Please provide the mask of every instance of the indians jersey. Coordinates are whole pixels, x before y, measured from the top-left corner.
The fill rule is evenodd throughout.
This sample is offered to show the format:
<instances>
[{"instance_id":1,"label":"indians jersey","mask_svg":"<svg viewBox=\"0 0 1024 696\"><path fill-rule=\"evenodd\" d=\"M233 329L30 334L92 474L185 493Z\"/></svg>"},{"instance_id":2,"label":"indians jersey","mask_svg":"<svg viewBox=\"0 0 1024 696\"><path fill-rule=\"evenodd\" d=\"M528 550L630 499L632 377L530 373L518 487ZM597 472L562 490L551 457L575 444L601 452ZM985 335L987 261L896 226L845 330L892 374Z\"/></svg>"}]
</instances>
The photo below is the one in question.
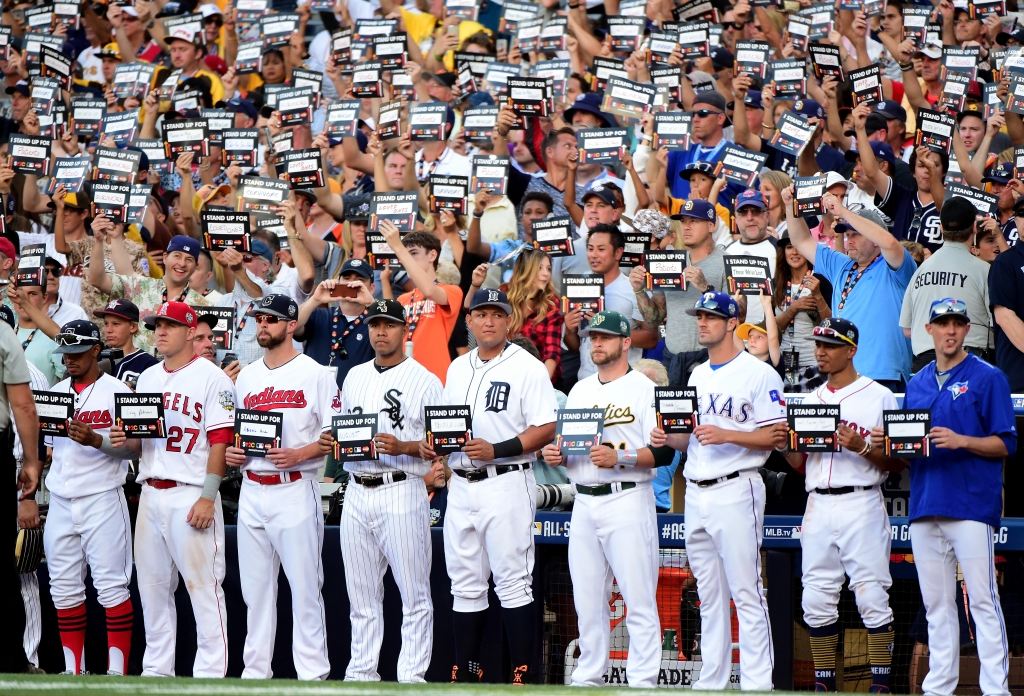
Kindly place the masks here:
<instances>
[{"instance_id":1,"label":"indians jersey","mask_svg":"<svg viewBox=\"0 0 1024 696\"><path fill-rule=\"evenodd\" d=\"M856 431L865 441L869 441L872 428L882 426L882 410L898 410L898 403L891 391L868 377L861 376L851 384L834 391L823 385L808 395L801 404L840 404L840 422ZM827 452L809 453L806 462L805 476L807 492L818 488L838 488L848 486L872 486L882 484L889 474L871 464L866 458L844 448L839 452Z\"/></svg>"},{"instance_id":2,"label":"indians jersey","mask_svg":"<svg viewBox=\"0 0 1024 696\"><path fill-rule=\"evenodd\" d=\"M75 498L115 489L125 484L128 467L127 460L113 458L90 446L80 444L67 437L47 437L46 444L53 447L52 460L46 482L46 487L51 493L66 498ZM77 394L72 387L70 378L63 380L52 388L51 392L75 394L74 419L89 425L100 436L109 435L109 429L113 425L114 395L132 392L124 383L109 375L101 372L98 380Z\"/></svg>"},{"instance_id":3,"label":"indians jersey","mask_svg":"<svg viewBox=\"0 0 1024 696\"><path fill-rule=\"evenodd\" d=\"M395 366L381 369L372 360L352 368L346 377L342 392L342 403L346 414L377 414L377 432L391 434L402 442L419 441L425 437L424 407L441 404L443 388L439 379L414 359L407 359ZM344 470L358 474L378 474L389 471L401 470L416 476L424 476L431 465L416 455L380 455L377 461L346 462ZM323 424L325 429L331 425L329 417Z\"/></svg>"},{"instance_id":4,"label":"indians jersey","mask_svg":"<svg viewBox=\"0 0 1024 696\"><path fill-rule=\"evenodd\" d=\"M541 426L555 422L558 406L546 367L523 349L509 343L498 356L485 362L480 359L477 349L459 357L449 366L442 402L446 405L470 405L472 419L472 438L479 438L491 443L499 443L517 436L531 426ZM534 462L536 453L524 451L521 455L487 462L472 460L460 452L450 455L449 464L452 469L467 469L483 467L490 463L503 465Z\"/></svg>"},{"instance_id":5,"label":"indians jersey","mask_svg":"<svg viewBox=\"0 0 1024 696\"><path fill-rule=\"evenodd\" d=\"M782 380L776 371L767 364L744 351L727 363L714 367L708 362L700 364L691 374L688 385L697 389L699 425L711 425L726 429L750 432L786 420L786 413ZM707 480L762 466L771 452L752 450L735 444L703 445L695 437L690 436L683 476L692 480Z\"/></svg>"},{"instance_id":6,"label":"indians jersey","mask_svg":"<svg viewBox=\"0 0 1024 696\"><path fill-rule=\"evenodd\" d=\"M237 409L278 412L282 414L282 448L298 449L318 441L321 433L321 425L325 420L329 422L332 415L342 415L340 393L330 372L307 356L299 354L286 363L273 369L268 367L263 359L251 363L241 370L236 381ZM290 468L278 469L270 460L263 457L248 457L243 469L264 473L274 473L282 471L317 471L324 457L318 452L315 457Z\"/></svg>"},{"instance_id":7,"label":"indians jersey","mask_svg":"<svg viewBox=\"0 0 1024 696\"><path fill-rule=\"evenodd\" d=\"M602 383L596 373L576 384L569 393L565 409L601 409L605 412L602 439L602 445L608 445L618 450L638 450L649 445L650 433L657 425L654 398L655 384L639 371L631 370L623 376L608 383ZM616 481L646 482L655 478L655 470L650 468L597 468L588 455L569 455L566 462L568 476L573 483L591 486Z\"/></svg>"},{"instance_id":8,"label":"indians jersey","mask_svg":"<svg viewBox=\"0 0 1024 696\"><path fill-rule=\"evenodd\" d=\"M209 434L215 430L225 428L233 429L235 403L234 386L224 372L208 360L195 356L188 364L169 372L162 362L144 371L138 380L137 392L141 394L162 394L167 438L141 439L141 449L139 482L150 478L165 479L198 486L204 486L210 449Z\"/></svg>"}]
</instances>

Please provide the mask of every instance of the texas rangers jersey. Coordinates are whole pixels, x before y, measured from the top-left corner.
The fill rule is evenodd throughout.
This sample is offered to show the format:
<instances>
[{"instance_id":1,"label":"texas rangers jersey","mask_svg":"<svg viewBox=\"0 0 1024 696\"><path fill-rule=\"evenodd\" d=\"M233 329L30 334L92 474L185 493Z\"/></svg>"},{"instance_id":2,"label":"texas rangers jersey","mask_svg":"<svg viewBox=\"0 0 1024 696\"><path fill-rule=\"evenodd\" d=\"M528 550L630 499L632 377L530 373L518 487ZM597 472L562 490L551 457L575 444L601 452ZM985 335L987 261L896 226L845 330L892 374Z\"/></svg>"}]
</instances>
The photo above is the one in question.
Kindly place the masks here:
<instances>
[{"instance_id":1,"label":"texas rangers jersey","mask_svg":"<svg viewBox=\"0 0 1024 696\"><path fill-rule=\"evenodd\" d=\"M377 432L393 435L402 442L420 441L425 435L424 407L441 404L443 388L439 379L414 359L406 359L397 365L382 370L372 360L352 368L345 379L341 400L346 414L377 414ZM417 456L380 454L377 461L347 462L344 470L358 474L378 474L389 471L400 470L416 476L424 476L430 468L430 464ZM323 423L325 428L330 427L330 418Z\"/></svg>"},{"instance_id":2,"label":"texas rangers jersey","mask_svg":"<svg viewBox=\"0 0 1024 696\"><path fill-rule=\"evenodd\" d=\"M655 384L639 371L631 370L623 376L608 383L601 382L597 373L577 383L569 393L566 403L566 409L586 409L599 408L605 411L602 444L609 445L618 450L638 450L649 444L651 430L656 427L654 396ZM646 482L655 478L655 470L648 468L597 468L588 455L569 455L566 464L569 478L573 483L591 486L616 481Z\"/></svg>"},{"instance_id":3,"label":"texas rangers jersey","mask_svg":"<svg viewBox=\"0 0 1024 696\"><path fill-rule=\"evenodd\" d=\"M205 481L210 448L208 433L221 428L233 428L235 403L234 386L224 372L208 360L195 356L188 364L169 372L162 362L144 371L139 378L137 393L162 393L167 438L142 439L139 481L154 478L172 480L201 487Z\"/></svg>"},{"instance_id":4,"label":"texas rangers jersey","mask_svg":"<svg viewBox=\"0 0 1024 696\"><path fill-rule=\"evenodd\" d=\"M891 391L868 377L861 376L851 384L834 391L823 385L807 396L802 403L840 405L840 422L856 431L865 440L870 439L871 428L882 427L882 410L898 410L898 403ZM887 479L888 474L872 464L864 457L844 448L840 452L828 453L811 453L807 455L805 475L807 492L818 488L838 488L848 486L870 486L879 485Z\"/></svg>"},{"instance_id":5,"label":"texas rangers jersey","mask_svg":"<svg viewBox=\"0 0 1024 696\"><path fill-rule=\"evenodd\" d=\"M710 362L701 363L691 374L689 386L696 388L698 399L698 420L700 425L711 425L726 429L750 432L786 420L782 381L777 372L766 363L745 352L740 352L735 358L727 363L713 367ZM769 451L756 451L734 444L702 445L696 437L690 436L683 476L692 480L707 480L762 466L769 456Z\"/></svg>"},{"instance_id":6,"label":"texas rangers jersey","mask_svg":"<svg viewBox=\"0 0 1024 696\"><path fill-rule=\"evenodd\" d=\"M485 362L480 359L477 349L459 357L449 366L442 402L447 405L470 405L472 418L472 437L482 439L490 443L499 443L517 436L531 426L541 426L555 422L558 406L546 367L523 349L507 343L501 354ZM453 469L480 468L492 463L502 465L533 462L535 458L534 452L525 452L521 455L487 462L470 459L460 452L450 455L449 466Z\"/></svg>"},{"instance_id":7,"label":"texas rangers jersey","mask_svg":"<svg viewBox=\"0 0 1024 696\"><path fill-rule=\"evenodd\" d=\"M128 467L127 460L113 458L90 446L80 444L67 437L47 437L46 444L53 447L52 462L45 484L52 494L67 498L75 498L115 489L125 484ZM99 435L108 435L113 422L114 406L114 394L132 392L124 383L105 373L101 373L99 379L76 394L69 377L53 387L51 392L75 394L75 419L87 424Z\"/></svg>"},{"instance_id":8,"label":"texas rangers jersey","mask_svg":"<svg viewBox=\"0 0 1024 696\"><path fill-rule=\"evenodd\" d=\"M241 370L236 380L237 408L260 411L279 411L282 415L282 448L298 449L318 441L322 431L321 426L325 420L329 422L332 415L342 415L340 393L331 373L306 355L299 354L286 363L271 370L263 358L251 363ZM242 469L262 473L278 473L282 471L316 471L324 459L318 452L315 457L285 469L277 468L270 460L263 457L248 457Z\"/></svg>"}]
</instances>

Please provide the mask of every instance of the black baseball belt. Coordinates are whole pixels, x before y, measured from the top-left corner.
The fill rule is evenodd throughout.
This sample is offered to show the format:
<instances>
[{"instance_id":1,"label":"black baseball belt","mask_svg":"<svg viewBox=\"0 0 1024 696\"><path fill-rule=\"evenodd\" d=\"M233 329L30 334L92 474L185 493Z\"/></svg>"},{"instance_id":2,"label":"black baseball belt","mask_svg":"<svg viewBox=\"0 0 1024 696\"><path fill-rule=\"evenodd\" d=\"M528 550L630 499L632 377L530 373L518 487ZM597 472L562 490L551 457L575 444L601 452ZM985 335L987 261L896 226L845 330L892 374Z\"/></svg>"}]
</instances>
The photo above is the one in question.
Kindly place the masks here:
<instances>
[{"instance_id":1,"label":"black baseball belt","mask_svg":"<svg viewBox=\"0 0 1024 696\"><path fill-rule=\"evenodd\" d=\"M820 495L830 495L832 496L850 494L848 493L867 491L876 489L878 487L873 485L874 486L850 486L831 488L818 488L814 489L814 492Z\"/></svg>"},{"instance_id":2,"label":"black baseball belt","mask_svg":"<svg viewBox=\"0 0 1024 696\"><path fill-rule=\"evenodd\" d=\"M687 479L688 482L702 488L710 487L728 480L736 479L740 476L740 472L734 472L725 476L713 479L701 480L697 480Z\"/></svg>"},{"instance_id":3,"label":"black baseball belt","mask_svg":"<svg viewBox=\"0 0 1024 696\"><path fill-rule=\"evenodd\" d=\"M394 483L406 480L407 474L401 471L396 471L381 475L366 476L352 475L352 479L358 484L368 488L375 488L388 483Z\"/></svg>"},{"instance_id":4,"label":"black baseball belt","mask_svg":"<svg viewBox=\"0 0 1024 696\"><path fill-rule=\"evenodd\" d=\"M634 482L623 482L616 484L609 483L595 486L575 485L577 494L587 495L596 497L609 495L614 492L630 490L638 485Z\"/></svg>"},{"instance_id":5,"label":"black baseball belt","mask_svg":"<svg viewBox=\"0 0 1024 696\"><path fill-rule=\"evenodd\" d=\"M479 468L477 469L452 469L453 473L471 483L487 479L492 476L488 468ZM494 466L494 476L498 476L515 471L528 470L532 467L529 462L524 464L500 465Z\"/></svg>"}]
</instances>

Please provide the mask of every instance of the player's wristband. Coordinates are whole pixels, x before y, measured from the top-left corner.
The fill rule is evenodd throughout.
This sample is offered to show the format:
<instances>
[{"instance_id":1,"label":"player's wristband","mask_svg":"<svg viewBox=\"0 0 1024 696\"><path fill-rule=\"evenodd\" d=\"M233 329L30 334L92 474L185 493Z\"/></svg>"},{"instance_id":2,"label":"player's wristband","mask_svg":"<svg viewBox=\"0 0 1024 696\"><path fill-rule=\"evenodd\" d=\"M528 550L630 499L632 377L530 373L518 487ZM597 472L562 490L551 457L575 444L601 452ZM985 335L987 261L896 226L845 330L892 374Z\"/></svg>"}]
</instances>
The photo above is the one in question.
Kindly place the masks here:
<instances>
[{"instance_id":1,"label":"player's wristband","mask_svg":"<svg viewBox=\"0 0 1024 696\"><path fill-rule=\"evenodd\" d=\"M202 490L201 498L206 498L210 500L215 500L219 490L223 477L219 475L211 473L208 473Z\"/></svg>"},{"instance_id":2,"label":"player's wristband","mask_svg":"<svg viewBox=\"0 0 1024 696\"><path fill-rule=\"evenodd\" d=\"M109 434L101 435L101 444L97 449L104 454L108 456L120 458L124 456L128 450L126 445L119 448L113 447L110 441Z\"/></svg>"},{"instance_id":3,"label":"player's wristband","mask_svg":"<svg viewBox=\"0 0 1024 696\"><path fill-rule=\"evenodd\" d=\"M523 454L523 446L518 436L510 439L493 445L494 458L499 459L517 456Z\"/></svg>"},{"instance_id":4,"label":"player's wristband","mask_svg":"<svg viewBox=\"0 0 1024 696\"><path fill-rule=\"evenodd\" d=\"M788 455L792 451L789 445L787 443L787 446L783 449L775 448L775 452L779 453L779 454L784 456Z\"/></svg>"},{"instance_id":5,"label":"player's wristband","mask_svg":"<svg viewBox=\"0 0 1024 696\"><path fill-rule=\"evenodd\" d=\"M859 456L866 456L870 452L871 448L871 444L870 439L865 441L865 444L861 451L857 453Z\"/></svg>"},{"instance_id":6,"label":"player's wristband","mask_svg":"<svg viewBox=\"0 0 1024 696\"><path fill-rule=\"evenodd\" d=\"M617 454L617 465L625 467L635 467L638 462L638 454L637 450L616 450Z\"/></svg>"}]
</instances>

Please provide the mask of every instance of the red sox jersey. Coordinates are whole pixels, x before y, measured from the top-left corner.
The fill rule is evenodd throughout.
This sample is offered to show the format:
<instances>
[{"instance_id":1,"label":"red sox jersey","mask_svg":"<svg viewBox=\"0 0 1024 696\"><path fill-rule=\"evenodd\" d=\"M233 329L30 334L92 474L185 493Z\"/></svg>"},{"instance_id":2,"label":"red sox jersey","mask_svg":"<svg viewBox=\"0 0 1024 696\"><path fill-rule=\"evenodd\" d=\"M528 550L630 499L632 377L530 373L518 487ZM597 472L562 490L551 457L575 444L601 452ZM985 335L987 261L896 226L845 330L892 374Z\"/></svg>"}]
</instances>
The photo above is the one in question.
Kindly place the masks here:
<instances>
[{"instance_id":1,"label":"red sox jersey","mask_svg":"<svg viewBox=\"0 0 1024 696\"><path fill-rule=\"evenodd\" d=\"M167 438L141 439L140 474L137 480L142 481L152 478L172 480L190 485L204 486L210 449L210 435L213 431L226 428L233 430L235 405L234 386L222 370L208 360L195 356L189 363L173 371L168 371L162 362L145 370L139 378L136 392L143 394L162 393Z\"/></svg>"},{"instance_id":2,"label":"red sox jersey","mask_svg":"<svg viewBox=\"0 0 1024 696\"><path fill-rule=\"evenodd\" d=\"M80 444L67 437L47 437L46 444L53 447L52 462L45 484L51 493L67 499L90 495L118 488L124 484L128 468L127 460L115 459L92 447ZM114 405L114 394L132 393L124 383L105 373L101 373L99 379L77 394L69 377L55 385L50 391L75 395L75 419L87 424L99 435L109 435L109 430L113 423Z\"/></svg>"},{"instance_id":3,"label":"red sox jersey","mask_svg":"<svg viewBox=\"0 0 1024 696\"><path fill-rule=\"evenodd\" d=\"M282 448L297 449L318 441L323 421L330 422L332 415L342 415L341 395L331 374L307 355L299 354L285 364L272 369L261 359L248 365L240 371L235 386L239 409L278 412L282 414ZM249 457L241 469L268 474L283 471L317 471L324 457L318 452L315 457L290 468L280 470L268 459L261 457Z\"/></svg>"}]
</instances>

